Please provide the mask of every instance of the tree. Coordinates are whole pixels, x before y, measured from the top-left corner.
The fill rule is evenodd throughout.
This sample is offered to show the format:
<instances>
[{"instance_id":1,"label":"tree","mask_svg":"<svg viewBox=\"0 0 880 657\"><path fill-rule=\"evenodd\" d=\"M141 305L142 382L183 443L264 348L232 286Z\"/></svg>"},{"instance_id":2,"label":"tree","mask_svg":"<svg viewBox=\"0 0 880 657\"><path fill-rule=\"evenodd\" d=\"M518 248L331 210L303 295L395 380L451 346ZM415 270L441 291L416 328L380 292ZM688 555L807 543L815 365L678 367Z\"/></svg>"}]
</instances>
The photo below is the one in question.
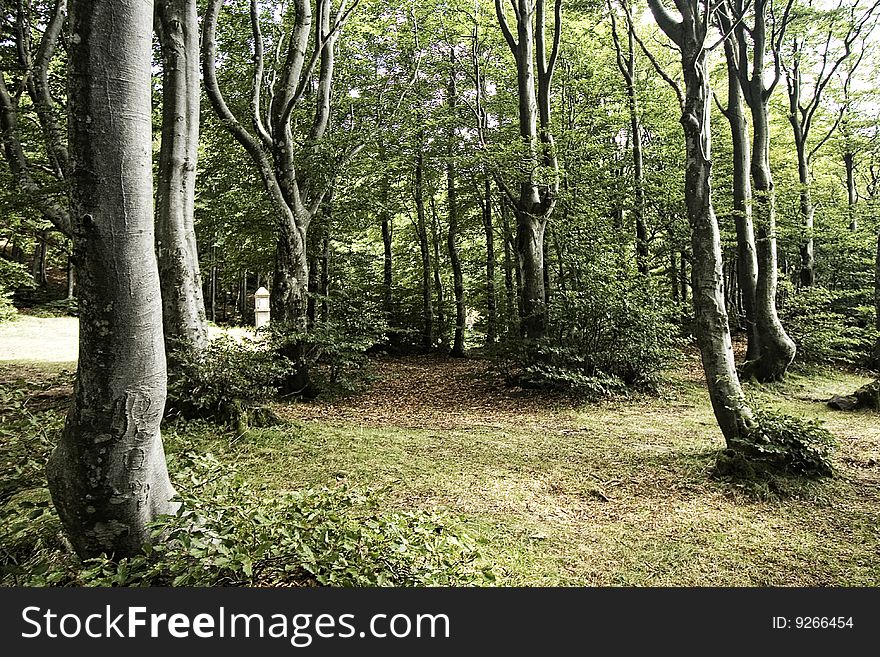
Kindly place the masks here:
<instances>
[{"instance_id":1,"label":"tree","mask_svg":"<svg viewBox=\"0 0 880 657\"><path fill-rule=\"evenodd\" d=\"M279 51L286 48L286 53L267 79L264 42L259 3L255 0L250 1L250 19L253 44L253 66L249 114L250 131L234 114L219 86L217 76L217 23L224 0L209 0L203 25L202 61L206 92L213 108L223 124L250 156L258 170L279 220L272 298L273 318L303 331L307 330L307 303L308 281L307 230L334 178L329 171L339 166L320 146L330 124L331 89L335 59L334 49L341 30L358 2L347 7L346 0L342 0L334 13L331 0L317 0L315 16L309 0L296 0L293 4L293 16L280 15L282 22L293 20L289 33L275 43ZM307 96L314 99L314 108L301 142L294 135L291 125L294 112ZM269 89L268 100L264 102L264 91ZM318 78L313 89L313 75Z\"/></svg>"},{"instance_id":2,"label":"tree","mask_svg":"<svg viewBox=\"0 0 880 657\"><path fill-rule=\"evenodd\" d=\"M631 21L627 20L627 48L625 52L622 47L618 33L615 11L609 0L608 4L611 19L612 33L617 65L626 85L627 101L629 116L629 138L632 145L634 196L633 210L636 236L636 257L639 274L647 275L649 270L648 228L645 222L646 208L644 170L644 162L642 142L643 137L635 82L636 68L634 44L634 26Z\"/></svg>"},{"instance_id":3,"label":"tree","mask_svg":"<svg viewBox=\"0 0 880 657\"><path fill-rule=\"evenodd\" d=\"M853 46L862 34L870 29L875 21L880 2L876 1L866 8L862 8L858 0L847 6L844 0L839 0L836 7L827 12L824 21L815 21L819 16L810 3L808 10L801 12L801 17L813 18L813 25L823 25L822 30L803 26L790 37L788 50L784 53L780 42L776 55L785 73L789 106L788 118L792 127L797 157L800 192L800 211L803 233L800 247L801 259L800 282L805 288L815 284L814 240L813 236L815 208L810 191L812 160L834 132L841 118L840 114L822 136L810 146L810 138L825 91L841 66L853 53ZM818 50L818 61L811 61L810 54Z\"/></svg>"},{"instance_id":4,"label":"tree","mask_svg":"<svg viewBox=\"0 0 880 657\"><path fill-rule=\"evenodd\" d=\"M169 480L159 427L166 397L166 367L162 331L162 313L158 270L154 254L151 158L151 46L153 3L111 0L72 0L70 9L69 98L71 211L80 300L80 349L75 392L62 437L47 466L52 500L75 550L84 558L105 552L118 556L135 554L150 537L147 524L159 514L171 512L174 491Z\"/></svg>"},{"instance_id":5,"label":"tree","mask_svg":"<svg viewBox=\"0 0 880 657\"><path fill-rule=\"evenodd\" d=\"M737 283L741 294L747 332L746 363L756 360L760 353L760 339L758 333L756 315L758 270L751 200L751 184L749 176L750 149L748 124L743 110L743 94L739 78L739 53L731 27L732 23L723 10L719 14L722 21L722 29L728 33L724 41L724 47L728 76L728 91L727 108L720 108L730 125L732 141L732 154L733 174L732 178L733 214L737 238Z\"/></svg>"},{"instance_id":6,"label":"tree","mask_svg":"<svg viewBox=\"0 0 880 657\"><path fill-rule=\"evenodd\" d=\"M678 20L666 9L661 0L649 0L649 6L660 28L680 50L684 91L666 74L662 73L675 89L681 106L681 123L684 129L686 152L685 193L693 256L692 283L696 335L711 401L716 418L729 447L736 447L736 440L745 438L754 426L753 414L746 401L736 372L727 315L722 289L723 279L719 229L711 199L711 170L710 89L706 62L710 15L704 12L704 3L699 0L677 0L675 4L682 16Z\"/></svg>"},{"instance_id":7,"label":"tree","mask_svg":"<svg viewBox=\"0 0 880 657\"><path fill-rule=\"evenodd\" d=\"M516 66L519 130L522 148L518 169L518 190L512 190L500 175L498 181L514 210L517 222L516 244L522 279L522 304L521 331L525 338L534 339L542 337L546 331L547 313L544 279L543 244L546 225L556 205L559 188L559 166L550 126L551 84L558 59L562 23L561 0L554 0L554 33L548 57L545 24L545 0L517 0L512 6L516 23L516 38L510 29L501 0L495 0L496 14L507 44L513 54Z\"/></svg>"},{"instance_id":8,"label":"tree","mask_svg":"<svg viewBox=\"0 0 880 657\"><path fill-rule=\"evenodd\" d=\"M155 23L161 48L163 77L162 134L156 200L156 225L157 253L162 295L164 333L168 349L202 350L208 342L208 335L194 225L194 209L199 133L199 107L200 99L198 18L195 0L157 0L155 6Z\"/></svg>"},{"instance_id":9,"label":"tree","mask_svg":"<svg viewBox=\"0 0 880 657\"><path fill-rule=\"evenodd\" d=\"M72 236L73 228L66 203L59 198L59 191L63 191L69 167L67 148L63 139L63 128L59 118L58 108L50 88L49 67L55 55L67 12L67 0L56 0L45 18L46 24L35 52L32 44L33 12L29 2L17 0L14 13L9 17L4 10L2 19L12 23L17 60L14 67L21 74L17 85L14 80L11 92L6 80L7 69L13 69L11 63L0 62L0 131L4 154L15 184L33 206L60 232L68 237ZM29 157L23 144L20 108L21 94L26 91L35 111L46 163L35 162Z\"/></svg>"},{"instance_id":10,"label":"tree","mask_svg":"<svg viewBox=\"0 0 880 657\"><path fill-rule=\"evenodd\" d=\"M770 136L769 100L780 78L780 65L776 64L773 79L767 84L765 62L769 41L776 48L783 38L791 4L790 0L777 24L774 19L771 35L767 33L767 0L755 0L753 24L746 26L745 6L742 0L728 0L728 11L720 11L718 15L723 29L732 42L727 60L729 71L738 78L743 98L749 108L752 120L753 139L750 164L755 203L752 214L754 224L757 267L754 311L755 333L758 343L757 356L745 364L743 372L764 382L782 379L795 356L796 347L785 331L778 317L776 306L777 281L778 277L776 234L776 196L769 160ZM741 226L742 240L747 243L740 250L748 251L748 226ZM746 254L741 266L748 269L750 255ZM740 148L734 155L744 159L746 152ZM741 161L734 166L743 167Z\"/></svg>"}]
</instances>

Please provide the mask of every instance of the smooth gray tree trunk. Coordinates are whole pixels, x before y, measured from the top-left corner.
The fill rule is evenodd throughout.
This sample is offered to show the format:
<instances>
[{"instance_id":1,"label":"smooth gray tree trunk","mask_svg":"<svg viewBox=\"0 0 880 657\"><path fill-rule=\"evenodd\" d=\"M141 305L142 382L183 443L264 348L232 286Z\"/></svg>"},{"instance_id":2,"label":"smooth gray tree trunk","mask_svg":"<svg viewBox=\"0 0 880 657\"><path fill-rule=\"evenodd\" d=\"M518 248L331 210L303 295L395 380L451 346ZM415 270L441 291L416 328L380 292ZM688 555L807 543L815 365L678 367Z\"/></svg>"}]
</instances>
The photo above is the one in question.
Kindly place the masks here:
<instances>
[{"instance_id":1,"label":"smooth gray tree trunk","mask_svg":"<svg viewBox=\"0 0 880 657\"><path fill-rule=\"evenodd\" d=\"M777 314L776 303L778 271L777 260L775 193L769 162L769 109L766 101L762 101L762 107L752 107L753 133L752 165L751 170L754 189L754 208L753 213L756 229L756 240L758 267L758 274L756 290L756 322L760 348L758 360L750 362L744 369L745 374L754 376L761 381L775 381L783 379L796 353L795 344L786 333Z\"/></svg>"},{"instance_id":2,"label":"smooth gray tree trunk","mask_svg":"<svg viewBox=\"0 0 880 657\"><path fill-rule=\"evenodd\" d=\"M728 102L725 115L730 125L732 140L733 174L733 213L737 239L737 281L742 300L747 336L746 362L758 359L760 352L760 341L757 331L756 315L758 268L751 203L752 199L749 171L750 160L749 131L743 108L743 95L737 71L736 54L732 40L727 38L724 45L728 71Z\"/></svg>"},{"instance_id":3,"label":"smooth gray tree trunk","mask_svg":"<svg viewBox=\"0 0 880 657\"><path fill-rule=\"evenodd\" d=\"M159 428L166 397L166 367L162 328L162 304L155 256L151 148L151 74L153 7L150 1L72 0L70 9L69 94L69 145L71 156L71 211L78 276L80 320L79 359L74 398L60 442L49 460L47 471L52 499L76 553L85 558L106 552L118 557L135 554L150 537L146 525L160 514L173 512L171 488Z\"/></svg>"},{"instance_id":4,"label":"smooth gray tree trunk","mask_svg":"<svg viewBox=\"0 0 880 657\"><path fill-rule=\"evenodd\" d=\"M453 288L456 310L456 319L451 356L464 356L465 308L463 275L458 242L458 227L459 213L455 175L455 148L456 140L454 130L451 126L447 139L447 162L446 166L447 182L448 229L447 238L447 244L453 276ZM456 77L454 51L450 49L450 75L447 92L447 103L450 117L455 117L457 105Z\"/></svg>"},{"instance_id":5,"label":"smooth gray tree trunk","mask_svg":"<svg viewBox=\"0 0 880 657\"><path fill-rule=\"evenodd\" d=\"M431 262L424 197L424 156L422 148L423 141L421 137L417 149L415 167L414 194L417 218L416 225L419 241L422 270L422 314L423 318L422 345L426 350L432 348L434 340L433 309L431 286Z\"/></svg>"},{"instance_id":6,"label":"smooth gray tree trunk","mask_svg":"<svg viewBox=\"0 0 880 657\"><path fill-rule=\"evenodd\" d=\"M195 0L155 0L155 21L161 49L163 74L162 135L158 172L156 202L156 245L162 296L164 331L167 350L201 351L208 344L208 334L194 224L195 187L198 155L200 90L198 16Z\"/></svg>"},{"instance_id":7,"label":"smooth gray tree trunk","mask_svg":"<svg viewBox=\"0 0 880 657\"><path fill-rule=\"evenodd\" d=\"M683 0L677 4L683 19L677 20L668 13L660 0L649 0L649 6L660 27L679 47L685 88L683 93L681 123L684 130L686 151L685 194L688 218L691 230L693 303L696 335L712 407L720 428L729 447L735 447L738 440L746 437L754 425L752 412L747 403L737 375L723 292L723 279L720 234L711 199L711 165L710 92L705 45L709 26L702 20L702 3L698 0Z\"/></svg>"}]
</instances>

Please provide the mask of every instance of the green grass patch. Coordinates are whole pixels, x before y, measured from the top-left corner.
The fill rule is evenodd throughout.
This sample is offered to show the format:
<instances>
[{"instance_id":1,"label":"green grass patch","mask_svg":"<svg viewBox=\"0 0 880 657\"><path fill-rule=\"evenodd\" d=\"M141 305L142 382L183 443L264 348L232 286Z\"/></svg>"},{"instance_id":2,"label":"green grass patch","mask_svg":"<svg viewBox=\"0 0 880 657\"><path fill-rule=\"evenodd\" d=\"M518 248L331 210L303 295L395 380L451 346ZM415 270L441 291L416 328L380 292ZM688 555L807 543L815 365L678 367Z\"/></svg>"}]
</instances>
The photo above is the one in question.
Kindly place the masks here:
<instances>
[{"instance_id":1,"label":"green grass patch","mask_svg":"<svg viewBox=\"0 0 880 657\"><path fill-rule=\"evenodd\" d=\"M737 483L714 480L710 475L722 442L703 387L683 373L672 373L658 396L640 395L515 417L509 424L402 427L388 421L374 426L331 415L253 430L240 437L199 421L168 424L164 433L174 485L198 498L199 488L185 485L187 453L211 453L223 467L235 468L236 485L274 497L300 491L339 487L370 491L384 513L444 515L450 532L469 536L478 547L480 568L488 568L500 585L705 586L879 586L880 576L880 417L865 413L840 414L824 407L826 397L853 389L868 379L857 374L829 369L793 375L783 384L747 386L748 393L770 408L793 415L821 419L840 442L832 456L837 475L779 495L757 496ZM33 513L38 517L41 554L60 555L61 543L34 468L11 496L4 500L4 512ZM4 584L16 583L9 554L26 564L20 535L10 531L7 514L0 540L6 558ZM59 407L31 412L51 438L59 426ZM14 435L36 435L32 427L7 428L2 435L4 451Z\"/></svg>"}]
</instances>

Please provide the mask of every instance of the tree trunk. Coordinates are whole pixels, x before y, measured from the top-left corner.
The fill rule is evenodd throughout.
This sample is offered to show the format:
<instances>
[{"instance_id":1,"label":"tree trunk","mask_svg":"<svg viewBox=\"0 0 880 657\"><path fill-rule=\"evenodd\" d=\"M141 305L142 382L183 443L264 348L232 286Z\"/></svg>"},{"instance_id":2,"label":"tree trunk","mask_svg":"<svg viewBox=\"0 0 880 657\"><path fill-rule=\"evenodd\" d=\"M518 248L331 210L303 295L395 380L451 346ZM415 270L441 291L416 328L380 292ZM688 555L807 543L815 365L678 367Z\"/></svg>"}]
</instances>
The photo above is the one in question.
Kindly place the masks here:
<instances>
[{"instance_id":1,"label":"tree trunk","mask_svg":"<svg viewBox=\"0 0 880 657\"><path fill-rule=\"evenodd\" d=\"M433 252L433 268L434 286L437 299L437 330L442 345L447 345L444 291L440 271L440 221L437 213L435 200L433 195L430 200L432 216Z\"/></svg>"},{"instance_id":2,"label":"tree trunk","mask_svg":"<svg viewBox=\"0 0 880 657\"><path fill-rule=\"evenodd\" d=\"M482 205L482 217L486 240L486 289L487 311L487 324L486 345L493 345L497 339L497 308L495 288L495 267L496 269L494 238L494 229L492 215L492 206L491 183L487 178L484 182L484 193Z\"/></svg>"},{"instance_id":3,"label":"tree trunk","mask_svg":"<svg viewBox=\"0 0 880 657\"><path fill-rule=\"evenodd\" d=\"M507 325L509 329L515 326L519 314L517 302L519 292L514 283L514 273L515 265L512 256L514 247L509 218L509 207L502 197L500 204L501 211L504 247L504 264Z\"/></svg>"},{"instance_id":4,"label":"tree trunk","mask_svg":"<svg viewBox=\"0 0 880 657\"><path fill-rule=\"evenodd\" d=\"M453 344L451 355L457 357L464 356L465 307L464 296L463 275L458 244L458 216L457 193L455 181L455 131L451 127L447 139L447 199L449 223L447 241L448 249L453 276L453 287L456 309L456 320ZM451 66L447 97L448 108L451 118L456 116L457 95L455 78L454 51L450 49L450 60Z\"/></svg>"},{"instance_id":5,"label":"tree trunk","mask_svg":"<svg viewBox=\"0 0 880 657\"><path fill-rule=\"evenodd\" d=\"M151 116L152 3L72 0L70 10L69 71L69 99L70 151L74 152L70 191L80 306L79 360L74 398L60 442L48 461L47 472L53 502L74 549L83 558L106 553L119 557L135 554L151 537L147 526L158 514L171 513L174 491L169 480L159 427L166 397L166 372L159 277L154 252L154 223L152 203Z\"/></svg>"},{"instance_id":6,"label":"tree trunk","mask_svg":"<svg viewBox=\"0 0 880 657\"><path fill-rule=\"evenodd\" d=\"M751 412L746 403L736 372L726 310L722 293L722 264L719 230L711 202L709 143L710 138L709 113L705 105L708 101L708 81L699 71L705 70L704 66L687 68L688 58L683 55L687 93L685 111L682 118L687 143L686 194L689 221L691 226L693 259L692 274L693 302L697 337L711 402L720 428L729 446L734 441L745 436L751 427L752 419ZM705 65L705 53L699 57Z\"/></svg>"},{"instance_id":7,"label":"tree trunk","mask_svg":"<svg viewBox=\"0 0 880 657\"><path fill-rule=\"evenodd\" d=\"M391 217L388 209L389 195L387 180L382 183L383 192L381 201L382 205L380 212L381 214L381 230L382 234L384 258L383 263L383 307L389 322L392 323L393 313L393 290L392 245L392 230Z\"/></svg>"},{"instance_id":8,"label":"tree trunk","mask_svg":"<svg viewBox=\"0 0 880 657\"><path fill-rule=\"evenodd\" d=\"M72 258L69 254L67 259L66 278L66 283L67 293L66 298L68 301L74 299L75 293L74 286L75 288L75 270Z\"/></svg>"},{"instance_id":9,"label":"tree trunk","mask_svg":"<svg viewBox=\"0 0 880 657\"><path fill-rule=\"evenodd\" d=\"M515 211L518 217L516 243L522 281L520 290L521 298L521 315L520 319L521 333L526 339L536 339L542 337L546 330L546 310L544 277L543 246L545 222L527 214Z\"/></svg>"},{"instance_id":10,"label":"tree trunk","mask_svg":"<svg viewBox=\"0 0 880 657\"><path fill-rule=\"evenodd\" d=\"M308 219L303 218L298 222L288 219L281 220L279 235L276 245L275 267L271 300L273 321L287 323L296 331L307 331L307 298L309 275L309 269L306 248L306 230L302 225L308 225Z\"/></svg>"},{"instance_id":11,"label":"tree trunk","mask_svg":"<svg viewBox=\"0 0 880 657\"><path fill-rule=\"evenodd\" d=\"M156 200L156 248L162 294L164 336L167 350L171 353L178 349L194 352L204 349L208 342L208 334L194 224L195 181L197 169L200 101L199 40L196 0L156 0L155 22L161 46L163 75L162 136L159 160Z\"/></svg>"},{"instance_id":12,"label":"tree trunk","mask_svg":"<svg viewBox=\"0 0 880 657\"><path fill-rule=\"evenodd\" d=\"M634 202L633 211L635 223L637 268L640 274L647 275L649 271L649 255L648 232L646 221L646 207L644 173L644 163L641 132L641 125L635 85L635 78L636 74L634 52L634 26L628 22L628 55L626 63L627 72L626 79L633 161Z\"/></svg>"},{"instance_id":13,"label":"tree trunk","mask_svg":"<svg viewBox=\"0 0 880 657\"><path fill-rule=\"evenodd\" d=\"M798 162L798 179L800 187L799 198L799 206L803 231L800 248L801 261L800 280L801 287L812 287L815 283L815 267L813 234L814 226L814 215L815 209L813 205L809 185L809 165L806 154L806 146L802 139L797 138L799 128L795 127L796 138L795 142Z\"/></svg>"},{"instance_id":14,"label":"tree trunk","mask_svg":"<svg viewBox=\"0 0 880 657\"><path fill-rule=\"evenodd\" d=\"M414 192L417 217L417 222L416 226L419 240L422 269L422 314L423 320L422 345L426 350L432 348L434 340L433 323L433 310L431 286L431 263L424 198L424 156L422 146L423 142L421 138L417 148L416 158Z\"/></svg>"},{"instance_id":15,"label":"tree trunk","mask_svg":"<svg viewBox=\"0 0 880 657\"><path fill-rule=\"evenodd\" d=\"M752 164L751 168L754 190L754 220L755 224L758 268L755 317L759 347L758 359L747 364L743 369L744 374L755 377L761 381L775 381L783 378L795 355L795 345L786 333L778 317L776 306L777 280L777 263L775 193L769 162L769 110L766 101L752 106L753 134Z\"/></svg>"},{"instance_id":16,"label":"tree trunk","mask_svg":"<svg viewBox=\"0 0 880 657\"><path fill-rule=\"evenodd\" d=\"M843 154L846 175L848 207L849 230L854 232L858 230L858 220L856 212L856 206L858 199L854 172L855 166L854 160L855 155L852 151L848 151Z\"/></svg>"},{"instance_id":17,"label":"tree trunk","mask_svg":"<svg viewBox=\"0 0 880 657\"><path fill-rule=\"evenodd\" d=\"M735 53L733 43L729 38L724 44L728 70L728 107L725 113L730 125L732 138L733 174L733 211L737 240L737 280L742 299L747 335L746 361L756 360L761 352L756 319L756 297L758 274L758 267L751 202L751 187L749 175L750 153L747 124L743 109L743 95L735 64Z\"/></svg>"},{"instance_id":18,"label":"tree trunk","mask_svg":"<svg viewBox=\"0 0 880 657\"><path fill-rule=\"evenodd\" d=\"M874 367L880 367L880 228L878 228L877 237L877 245L875 258L874 281L875 326L879 334L874 346Z\"/></svg>"},{"instance_id":19,"label":"tree trunk","mask_svg":"<svg viewBox=\"0 0 880 657\"><path fill-rule=\"evenodd\" d=\"M723 294L722 262L719 230L711 199L711 138L709 102L710 88L707 70L707 51L704 47L709 26L702 21L702 3L698 0L684 0L677 4L684 16L680 22L672 18L659 0L649 0L649 5L659 25L679 46L685 88L683 97L681 122L684 131L686 148L685 197L691 231L693 304L696 334L710 398L717 421L729 448L735 448L737 440L747 437L754 424L752 413L747 404L737 375Z\"/></svg>"},{"instance_id":20,"label":"tree trunk","mask_svg":"<svg viewBox=\"0 0 880 657\"><path fill-rule=\"evenodd\" d=\"M39 287L45 287L48 285L47 264L47 249L48 231L43 229L38 236L32 263L32 275L35 285Z\"/></svg>"},{"instance_id":21,"label":"tree trunk","mask_svg":"<svg viewBox=\"0 0 880 657\"><path fill-rule=\"evenodd\" d=\"M551 84L559 49L561 29L561 1L554 4L554 32L549 57L545 37L544 0L515 0L516 38L508 25L501 0L495 0L496 15L507 43L515 58L517 74L518 121L524 167L519 168L526 171L518 180L518 193L508 190L517 220L517 248L520 274L522 278L520 332L527 339L537 339L544 336L547 324L547 309L544 280L543 245L545 226L555 207L559 185L559 166L550 129L550 98ZM538 180L535 173L540 166L551 172L550 181Z\"/></svg>"}]
</instances>

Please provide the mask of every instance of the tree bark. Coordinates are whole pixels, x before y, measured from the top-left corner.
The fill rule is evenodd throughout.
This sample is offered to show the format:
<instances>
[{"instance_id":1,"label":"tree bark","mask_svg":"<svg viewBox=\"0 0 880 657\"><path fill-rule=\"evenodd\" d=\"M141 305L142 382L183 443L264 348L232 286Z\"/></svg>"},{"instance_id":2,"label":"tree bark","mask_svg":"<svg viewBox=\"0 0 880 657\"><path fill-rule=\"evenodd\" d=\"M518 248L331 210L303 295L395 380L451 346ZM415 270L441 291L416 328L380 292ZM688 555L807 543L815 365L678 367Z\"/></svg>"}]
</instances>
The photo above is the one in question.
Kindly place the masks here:
<instances>
[{"instance_id":1,"label":"tree bark","mask_svg":"<svg viewBox=\"0 0 880 657\"><path fill-rule=\"evenodd\" d=\"M729 447L735 448L738 440L746 437L754 425L752 413L746 401L737 375L723 294L723 276L719 230L711 199L711 139L709 101L710 88L706 65L707 53L705 48L708 26L703 20L701 0L686 0L676 3L683 15L680 21L674 19L663 6L661 0L649 0L649 5L660 27L679 46L685 88L682 103L681 123L684 130L686 151L685 196L691 233L693 306L695 316L696 334L710 398L716 419Z\"/></svg>"},{"instance_id":2,"label":"tree bark","mask_svg":"<svg viewBox=\"0 0 880 657\"><path fill-rule=\"evenodd\" d=\"M72 300L75 296L75 268L73 262L72 257L68 254L66 273L66 290L67 288L66 300Z\"/></svg>"},{"instance_id":3,"label":"tree bark","mask_svg":"<svg viewBox=\"0 0 880 657\"><path fill-rule=\"evenodd\" d=\"M195 188L198 152L200 95L198 18L195 0L155 0L155 20L161 48L163 73L162 136L159 160L156 202L156 246L162 295L163 321L166 349L169 353L179 349L192 352L202 351L209 341L194 225Z\"/></svg>"},{"instance_id":4,"label":"tree bark","mask_svg":"<svg viewBox=\"0 0 880 657\"><path fill-rule=\"evenodd\" d=\"M725 115L730 125L732 140L733 174L733 211L737 240L737 281L742 300L747 334L747 348L745 360L750 361L757 359L760 353L760 341L757 329L756 313L758 269L751 201L751 185L749 176L750 152L747 121L743 109L743 94L740 85L736 59L737 54L732 39L726 39L724 46L728 71L728 103Z\"/></svg>"},{"instance_id":5,"label":"tree bark","mask_svg":"<svg viewBox=\"0 0 880 657\"><path fill-rule=\"evenodd\" d=\"M454 120L457 110L456 73L454 51L450 49L450 75L447 92L447 102L450 118L450 126L447 138L447 162L446 166L447 182L448 229L447 244L453 276L453 287L456 309L456 320L451 355L457 357L464 356L465 310L463 275L458 244L458 215L457 192L455 178L455 143Z\"/></svg>"},{"instance_id":6,"label":"tree bark","mask_svg":"<svg viewBox=\"0 0 880 657\"><path fill-rule=\"evenodd\" d=\"M423 320L422 345L425 350L432 348L434 340L433 321L433 310L431 286L431 263L424 198L424 165L423 142L421 136L417 148L415 166L414 195L417 219L416 226L419 241L422 270L422 314Z\"/></svg>"},{"instance_id":7,"label":"tree bark","mask_svg":"<svg viewBox=\"0 0 880 657\"><path fill-rule=\"evenodd\" d=\"M795 344L786 333L778 317L776 306L777 282L778 275L777 262L775 193L769 162L769 109L765 99L759 107L752 107L753 128L752 173L755 196L754 218L756 227L756 238L758 269L756 292L756 324L759 341L759 356L757 361L751 361L743 370L745 374L754 376L761 381L776 381L782 379L794 358L796 350Z\"/></svg>"},{"instance_id":8,"label":"tree bark","mask_svg":"<svg viewBox=\"0 0 880 657\"><path fill-rule=\"evenodd\" d=\"M494 237L494 229L492 215L492 197L490 179L485 179L484 184L484 192L482 204L482 217L486 240L486 290L487 312L487 324L486 345L493 345L497 339L497 305L495 289L495 271L496 267Z\"/></svg>"},{"instance_id":9,"label":"tree bark","mask_svg":"<svg viewBox=\"0 0 880 657\"><path fill-rule=\"evenodd\" d=\"M160 513L171 513L173 490L168 475L159 427L166 397L166 370L162 328L162 308L154 245L151 158L151 113L152 3L99 0L72 0L70 15L69 86L69 143L73 157L70 194L80 302L79 360L74 398L60 442L48 461L47 472L53 502L74 548L82 558L105 553L119 557L135 554L150 537L147 524Z\"/></svg>"}]
</instances>

